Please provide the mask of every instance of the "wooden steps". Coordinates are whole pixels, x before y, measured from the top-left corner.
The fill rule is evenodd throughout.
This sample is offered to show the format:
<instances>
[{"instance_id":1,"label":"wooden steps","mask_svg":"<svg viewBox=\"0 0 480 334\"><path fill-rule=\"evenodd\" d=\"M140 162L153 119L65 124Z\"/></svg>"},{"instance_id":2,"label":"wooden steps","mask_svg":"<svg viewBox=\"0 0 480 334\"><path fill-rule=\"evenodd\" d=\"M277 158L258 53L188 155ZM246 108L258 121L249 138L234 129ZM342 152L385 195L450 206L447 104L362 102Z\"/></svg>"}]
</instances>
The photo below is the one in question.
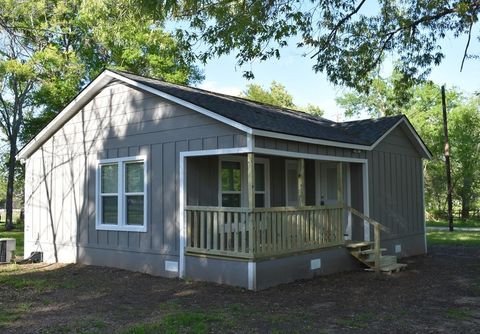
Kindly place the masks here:
<instances>
[{"instance_id":1,"label":"wooden steps","mask_svg":"<svg viewBox=\"0 0 480 334\"><path fill-rule=\"evenodd\" d=\"M375 271L375 254L374 243L370 242L359 242L355 243L350 243L345 245L350 251L351 255L361 262L367 267L365 270L370 271ZM397 257L393 255L385 255L381 254L383 252L387 250L385 248L381 248L380 251L380 263L379 267L381 272L390 274L393 272L398 272L404 269L408 265L401 263L397 263Z\"/></svg>"}]
</instances>

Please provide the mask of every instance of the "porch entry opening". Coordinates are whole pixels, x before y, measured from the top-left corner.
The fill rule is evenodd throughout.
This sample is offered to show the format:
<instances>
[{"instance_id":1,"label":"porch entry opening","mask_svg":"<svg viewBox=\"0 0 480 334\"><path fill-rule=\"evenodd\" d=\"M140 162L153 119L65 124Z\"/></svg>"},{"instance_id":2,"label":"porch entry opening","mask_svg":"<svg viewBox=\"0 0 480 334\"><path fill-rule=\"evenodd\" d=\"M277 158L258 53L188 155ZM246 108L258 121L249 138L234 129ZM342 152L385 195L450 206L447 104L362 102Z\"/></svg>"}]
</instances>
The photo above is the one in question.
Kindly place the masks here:
<instances>
[{"instance_id":1,"label":"porch entry opening","mask_svg":"<svg viewBox=\"0 0 480 334\"><path fill-rule=\"evenodd\" d=\"M347 188L351 185L344 181L344 176L349 174L349 163L264 156L258 156L238 155L229 155L214 157L190 158L187 167L187 204L185 208L186 230L186 251L190 254L202 254L225 257L256 259L311 250L343 244L345 240L346 223L348 219L344 204L348 204Z\"/></svg>"}]
</instances>

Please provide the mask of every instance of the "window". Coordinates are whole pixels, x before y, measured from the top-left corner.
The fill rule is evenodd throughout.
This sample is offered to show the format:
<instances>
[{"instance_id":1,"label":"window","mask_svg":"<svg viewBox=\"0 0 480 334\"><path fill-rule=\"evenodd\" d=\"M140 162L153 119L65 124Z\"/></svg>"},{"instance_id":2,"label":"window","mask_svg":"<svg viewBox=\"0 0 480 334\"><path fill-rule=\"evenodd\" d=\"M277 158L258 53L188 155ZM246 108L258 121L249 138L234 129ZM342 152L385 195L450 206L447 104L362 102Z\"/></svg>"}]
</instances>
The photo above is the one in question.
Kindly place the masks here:
<instances>
[{"instance_id":1,"label":"window","mask_svg":"<svg viewBox=\"0 0 480 334\"><path fill-rule=\"evenodd\" d=\"M224 160L226 161L221 161L221 203L222 207L241 207L242 187L242 174L241 161L228 161Z\"/></svg>"},{"instance_id":2,"label":"window","mask_svg":"<svg viewBox=\"0 0 480 334\"><path fill-rule=\"evenodd\" d=\"M269 184L268 185L269 179L269 170L268 159L257 158L255 164L255 207L269 207L269 198L268 194Z\"/></svg>"},{"instance_id":3,"label":"window","mask_svg":"<svg viewBox=\"0 0 480 334\"><path fill-rule=\"evenodd\" d=\"M247 196L246 192L247 186L247 160L245 156L224 156L220 158L219 169L220 169L219 186L219 202L222 207L241 207L247 205ZM270 203L269 196L269 160L264 158L255 158L255 194L254 203L255 207L269 207Z\"/></svg>"},{"instance_id":4,"label":"window","mask_svg":"<svg viewBox=\"0 0 480 334\"><path fill-rule=\"evenodd\" d=\"M129 158L107 159L99 162L97 172L97 229L104 230L133 231L142 232L146 232L146 165L144 157L127 157Z\"/></svg>"}]
</instances>

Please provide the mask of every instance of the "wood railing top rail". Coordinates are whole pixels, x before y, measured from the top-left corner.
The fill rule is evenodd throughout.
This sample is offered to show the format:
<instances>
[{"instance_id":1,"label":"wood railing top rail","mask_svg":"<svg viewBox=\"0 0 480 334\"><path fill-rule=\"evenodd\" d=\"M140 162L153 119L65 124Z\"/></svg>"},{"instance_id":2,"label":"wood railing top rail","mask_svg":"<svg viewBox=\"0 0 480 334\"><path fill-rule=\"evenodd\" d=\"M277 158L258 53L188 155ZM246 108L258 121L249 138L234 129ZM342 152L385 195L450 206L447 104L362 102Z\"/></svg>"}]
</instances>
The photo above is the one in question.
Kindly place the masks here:
<instances>
[{"instance_id":1,"label":"wood railing top rail","mask_svg":"<svg viewBox=\"0 0 480 334\"><path fill-rule=\"evenodd\" d=\"M251 212L255 213L266 212L287 212L304 211L319 210L338 209L343 208L343 205L329 205L327 206L314 206L292 207L278 207L258 208L250 209L246 207L225 207L203 206L186 206L185 209L188 210L202 211L223 212L238 212L247 213Z\"/></svg>"},{"instance_id":2,"label":"wood railing top rail","mask_svg":"<svg viewBox=\"0 0 480 334\"><path fill-rule=\"evenodd\" d=\"M385 226L371 218L365 215L359 211L351 207L347 206L346 205L346 209L350 211L350 212L363 220L367 222L371 225L375 227L376 226L381 230L388 232L390 231L388 227Z\"/></svg>"}]
</instances>

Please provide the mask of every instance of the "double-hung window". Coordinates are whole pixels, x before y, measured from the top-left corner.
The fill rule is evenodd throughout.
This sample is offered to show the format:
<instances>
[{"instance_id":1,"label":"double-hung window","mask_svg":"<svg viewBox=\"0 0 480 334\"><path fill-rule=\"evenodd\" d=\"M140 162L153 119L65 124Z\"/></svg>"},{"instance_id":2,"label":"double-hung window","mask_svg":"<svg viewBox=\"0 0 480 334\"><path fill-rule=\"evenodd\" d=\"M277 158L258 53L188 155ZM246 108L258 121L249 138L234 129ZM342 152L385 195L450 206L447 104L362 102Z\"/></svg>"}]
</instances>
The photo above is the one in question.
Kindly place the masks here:
<instances>
[{"instance_id":1,"label":"double-hung window","mask_svg":"<svg viewBox=\"0 0 480 334\"><path fill-rule=\"evenodd\" d=\"M242 175L243 174L242 161L238 159L232 159L228 160L220 160L220 166L221 198L221 207L240 207L242 204L242 184L243 180Z\"/></svg>"},{"instance_id":2,"label":"double-hung window","mask_svg":"<svg viewBox=\"0 0 480 334\"><path fill-rule=\"evenodd\" d=\"M125 158L108 159L99 161L97 171L97 216L96 225L97 229L102 230L133 231L142 232L146 231L146 211L147 206L146 193L146 162L144 157L129 157Z\"/></svg>"}]
</instances>

